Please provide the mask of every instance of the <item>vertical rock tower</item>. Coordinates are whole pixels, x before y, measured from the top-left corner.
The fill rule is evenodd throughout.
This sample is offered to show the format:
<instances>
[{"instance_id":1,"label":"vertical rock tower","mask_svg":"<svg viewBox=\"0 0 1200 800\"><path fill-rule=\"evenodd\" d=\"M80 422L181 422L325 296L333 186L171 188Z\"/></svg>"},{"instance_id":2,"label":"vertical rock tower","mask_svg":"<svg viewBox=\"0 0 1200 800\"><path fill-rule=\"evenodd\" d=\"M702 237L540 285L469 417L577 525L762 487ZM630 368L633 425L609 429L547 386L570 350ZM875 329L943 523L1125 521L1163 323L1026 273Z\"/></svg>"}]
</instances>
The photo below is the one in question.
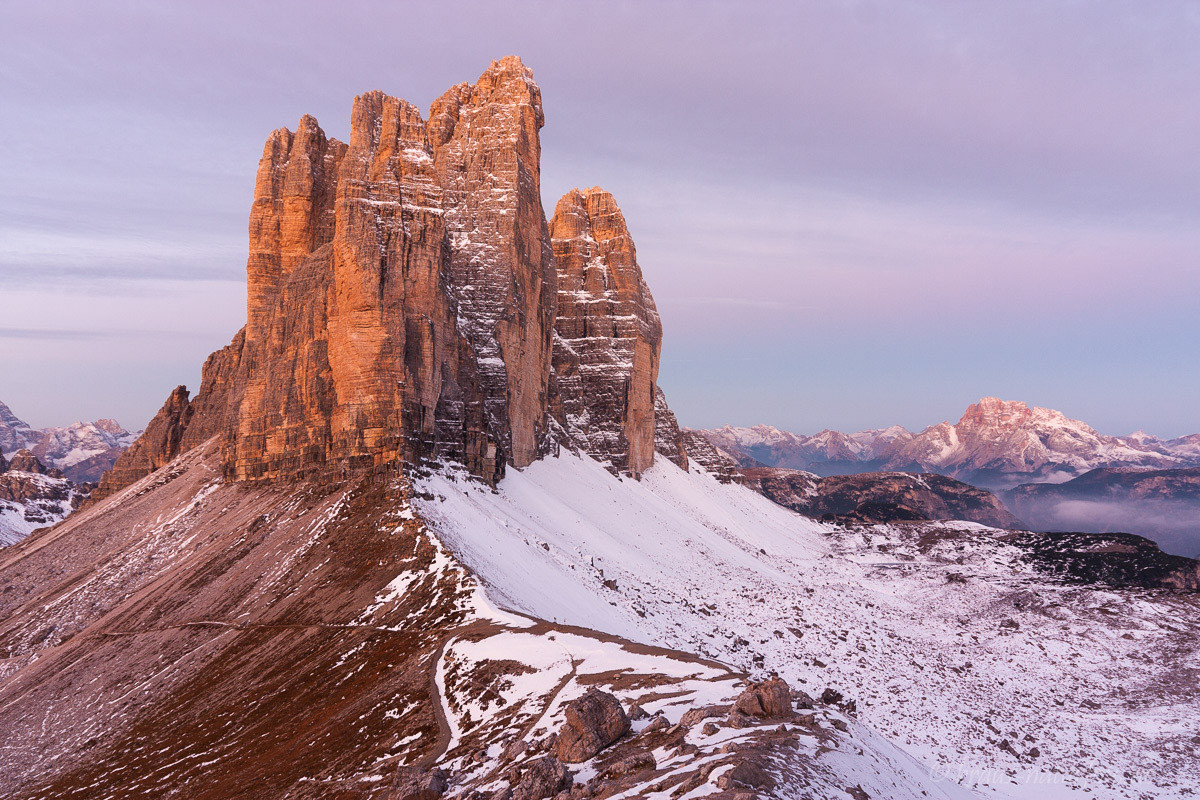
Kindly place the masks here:
<instances>
[{"instance_id":1,"label":"vertical rock tower","mask_svg":"<svg viewBox=\"0 0 1200 800\"><path fill-rule=\"evenodd\" d=\"M652 464L655 450L655 394L662 336L661 322L651 294L638 266L635 247L623 216L612 195L598 186L586 190L574 189L559 200L550 227L558 273L558 312L555 325L554 362L554 412L573 443L594 457L607 462L613 470L639 476Z\"/></svg>"},{"instance_id":2,"label":"vertical rock tower","mask_svg":"<svg viewBox=\"0 0 1200 800\"><path fill-rule=\"evenodd\" d=\"M456 85L433 103L427 119L409 102L375 91L354 98L349 144L327 137L313 117L303 116L294 133L282 128L269 136L260 159L249 225L247 324L230 345L210 356L196 397L179 386L140 439L105 477L97 496L110 494L214 436L220 437L225 477L241 481L271 480L437 459L457 461L488 482L499 480L506 465L524 467L560 443L584 450L617 471L639 476L654 460L661 325L624 220L611 195L597 188L569 192L548 225L540 198L540 129L544 123L540 91L520 59L508 57L492 63L475 84ZM674 419L659 392L658 432L673 461L686 464Z\"/></svg>"},{"instance_id":3,"label":"vertical rock tower","mask_svg":"<svg viewBox=\"0 0 1200 800\"><path fill-rule=\"evenodd\" d=\"M522 467L537 457L547 431L545 411L555 300L553 257L539 191L541 97L530 71L515 57L494 62L475 85L457 85L434 103L427 123L416 106L376 91L355 98L349 145L327 139L311 117L303 117L295 135L277 130L264 147L252 213L247 324L239 396L234 398L225 444L227 472L236 479L275 478L331 463L360 467L433 456L453 457L493 481L507 462Z\"/></svg>"}]
</instances>

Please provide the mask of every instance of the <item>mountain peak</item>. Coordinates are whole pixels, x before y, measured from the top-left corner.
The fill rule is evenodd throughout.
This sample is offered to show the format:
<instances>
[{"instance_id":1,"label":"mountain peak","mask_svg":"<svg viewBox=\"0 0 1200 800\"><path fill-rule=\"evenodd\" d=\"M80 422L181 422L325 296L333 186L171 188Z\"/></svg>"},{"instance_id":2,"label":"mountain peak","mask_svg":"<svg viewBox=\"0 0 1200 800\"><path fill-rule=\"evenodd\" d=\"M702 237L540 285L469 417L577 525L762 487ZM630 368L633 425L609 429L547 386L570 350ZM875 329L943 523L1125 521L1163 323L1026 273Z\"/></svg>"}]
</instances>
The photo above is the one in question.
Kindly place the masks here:
<instances>
[{"instance_id":1,"label":"mountain peak","mask_svg":"<svg viewBox=\"0 0 1200 800\"><path fill-rule=\"evenodd\" d=\"M211 355L197 396L172 395L140 443L103 483L98 495L110 493L214 436L220 437L224 475L243 482L334 470L337 474L404 463L451 460L493 484L508 465L524 468L564 439L636 476L654 459L656 434L674 440L663 399L655 393L662 323L641 273L624 217L611 194L598 187L572 190L559 202L554 221L548 223L540 199L541 92L519 57L492 61L475 84L457 84L432 103L427 122L415 105L376 90L358 95L353 103L349 144L326 137L313 116L302 116L295 132L275 131L263 147L250 214L246 326L228 347ZM656 399L666 427L656 425Z\"/></svg>"}]
</instances>

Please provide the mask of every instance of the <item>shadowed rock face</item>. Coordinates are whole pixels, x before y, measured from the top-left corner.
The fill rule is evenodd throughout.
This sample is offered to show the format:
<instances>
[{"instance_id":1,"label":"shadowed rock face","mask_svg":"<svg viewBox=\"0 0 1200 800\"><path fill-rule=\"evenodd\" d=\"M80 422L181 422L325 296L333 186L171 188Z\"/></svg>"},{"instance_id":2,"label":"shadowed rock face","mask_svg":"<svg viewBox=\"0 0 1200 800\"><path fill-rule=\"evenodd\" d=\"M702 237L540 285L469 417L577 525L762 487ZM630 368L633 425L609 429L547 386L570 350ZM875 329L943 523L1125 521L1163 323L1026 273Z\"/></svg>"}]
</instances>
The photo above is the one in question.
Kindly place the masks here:
<instances>
[{"instance_id":1,"label":"shadowed rock face","mask_svg":"<svg viewBox=\"0 0 1200 800\"><path fill-rule=\"evenodd\" d=\"M571 190L558 202L550 228L558 271L558 315L555 323L553 411L577 447L611 466L614 471L640 476L653 462L655 446L655 395L662 335L661 321L636 259L636 251L624 219L611 193L597 187Z\"/></svg>"},{"instance_id":2,"label":"shadowed rock face","mask_svg":"<svg viewBox=\"0 0 1200 800\"><path fill-rule=\"evenodd\" d=\"M687 451L682 432L675 416L668 406L665 394L660 388L655 387L655 451L674 463L682 469L687 470L689 466Z\"/></svg>"}]
</instances>

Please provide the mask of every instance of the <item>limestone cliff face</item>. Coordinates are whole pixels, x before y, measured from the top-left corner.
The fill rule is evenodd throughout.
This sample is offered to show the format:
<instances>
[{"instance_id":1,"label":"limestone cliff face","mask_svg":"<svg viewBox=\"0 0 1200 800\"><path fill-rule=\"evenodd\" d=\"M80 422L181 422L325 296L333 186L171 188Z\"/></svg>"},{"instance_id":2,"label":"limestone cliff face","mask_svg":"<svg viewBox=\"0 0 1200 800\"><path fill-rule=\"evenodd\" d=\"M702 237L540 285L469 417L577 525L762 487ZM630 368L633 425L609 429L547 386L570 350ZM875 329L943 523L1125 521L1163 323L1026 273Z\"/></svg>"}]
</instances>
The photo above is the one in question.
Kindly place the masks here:
<instances>
[{"instance_id":1,"label":"limestone cliff face","mask_svg":"<svg viewBox=\"0 0 1200 800\"><path fill-rule=\"evenodd\" d=\"M612 195L599 187L568 192L558 203L550 227L558 273L558 313L555 325L553 410L574 445L622 472L639 475L652 465L655 449L655 392L662 335L661 321L636 259L636 251L624 219Z\"/></svg>"},{"instance_id":2,"label":"limestone cliff face","mask_svg":"<svg viewBox=\"0 0 1200 800\"><path fill-rule=\"evenodd\" d=\"M655 390L662 328L623 218L610 194L595 188L565 196L551 225L540 202L540 129L544 122L540 91L517 57L493 62L476 83L455 86L434 102L427 117L406 101L373 91L354 98L349 143L327 137L313 117L303 116L295 132L279 129L267 139L259 166L249 225L247 324L230 345L209 358L197 397L177 388L141 439L105 477L97 496L110 494L214 436L219 436L224 475L239 481L286 478L324 470L335 473L431 459L457 461L488 482L499 480L507 463L522 468L552 448L551 415L570 441L618 470L639 476L652 462L656 445ZM657 433L674 461L685 459L678 430L667 410Z\"/></svg>"},{"instance_id":3,"label":"limestone cliff face","mask_svg":"<svg viewBox=\"0 0 1200 800\"><path fill-rule=\"evenodd\" d=\"M491 65L474 86L460 84L434 103L428 124L414 105L376 91L355 98L348 146L326 138L310 117L302 120L297 134L275 133L264 150L251 226L249 316L240 387L225 445L226 471L236 479L274 478L334 463L361 467L434 456L458 459L482 477L495 481L506 462L522 467L536 458L546 435L546 400L554 310L554 261L539 193L541 101L530 72L517 58L506 58Z\"/></svg>"},{"instance_id":4,"label":"limestone cliff face","mask_svg":"<svg viewBox=\"0 0 1200 800\"><path fill-rule=\"evenodd\" d=\"M457 85L432 104L430 129L437 179L445 193L445 219L449 240L449 287L459 310L459 328L469 344L478 366L486 411L500 435L511 462L520 468L536 459L547 428L546 409L555 316L555 267L549 232L540 197L540 129L544 123L541 94L529 71L518 58L508 57L492 63L474 86Z\"/></svg>"}]
</instances>

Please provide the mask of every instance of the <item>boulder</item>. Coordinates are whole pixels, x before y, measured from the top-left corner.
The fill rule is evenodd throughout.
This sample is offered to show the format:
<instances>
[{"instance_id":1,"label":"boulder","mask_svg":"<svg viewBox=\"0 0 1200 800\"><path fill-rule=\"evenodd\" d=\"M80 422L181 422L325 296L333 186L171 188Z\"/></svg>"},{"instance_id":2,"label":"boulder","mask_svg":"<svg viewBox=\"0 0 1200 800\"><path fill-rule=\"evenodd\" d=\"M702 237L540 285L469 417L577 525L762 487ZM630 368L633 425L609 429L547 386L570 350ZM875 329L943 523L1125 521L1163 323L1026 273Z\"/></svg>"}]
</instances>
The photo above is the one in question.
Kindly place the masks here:
<instances>
[{"instance_id":1,"label":"boulder","mask_svg":"<svg viewBox=\"0 0 1200 800\"><path fill-rule=\"evenodd\" d=\"M751 761L740 761L731 769L721 774L717 781L718 788L729 790L739 787L747 787L757 789L772 789L775 785L774 779L758 764Z\"/></svg>"},{"instance_id":2,"label":"boulder","mask_svg":"<svg viewBox=\"0 0 1200 800\"><path fill-rule=\"evenodd\" d=\"M771 719L790 719L793 714L790 690L786 682L779 678L775 677L761 683L753 684L744 691L735 701L734 708L746 716Z\"/></svg>"},{"instance_id":3,"label":"boulder","mask_svg":"<svg viewBox=\"0 0 1200 800\"><path fill-rule=\"evenodd\" d=\"M584 695L570 702L566 708L566 723L559 734L553 750L560 760L570 763L580 763L589 759L624 735L630 728L630 722L619 700L611 694L592 688Z\"/></svg>"},{"instance_id":4,"label":"boulder","mask_svg":"<svg viewBox=\"0 0 1200 800\"><path fill-rule=\"evenodd\" d=\"M687 727L693 727L707 719L721 716L726 714L730 711L729 706L713 705L691 709L685 712L681 718L679 723Z\"/></svg>"}]
</instances>

